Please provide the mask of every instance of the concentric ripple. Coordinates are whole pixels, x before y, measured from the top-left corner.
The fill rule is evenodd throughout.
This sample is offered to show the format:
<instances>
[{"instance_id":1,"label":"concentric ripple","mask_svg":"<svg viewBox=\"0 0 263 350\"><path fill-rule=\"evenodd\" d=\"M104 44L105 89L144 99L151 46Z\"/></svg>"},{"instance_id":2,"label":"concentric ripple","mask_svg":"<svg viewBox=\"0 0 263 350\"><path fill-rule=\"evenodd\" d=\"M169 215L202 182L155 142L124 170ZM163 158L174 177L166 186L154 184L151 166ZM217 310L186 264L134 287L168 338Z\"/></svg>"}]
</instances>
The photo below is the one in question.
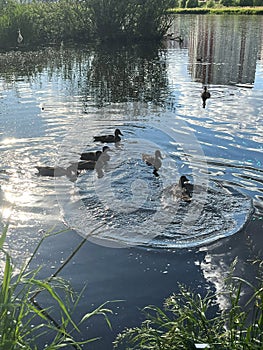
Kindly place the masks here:
<instances>
[{"instance_id":1,"label":"concentric ripple","mask_svg":"<svg viewBox=\"0 0 263 350\"><path fill-rule=\"evenodd\" d=\"M167 128L163 125L153 123L151 127L138 123L123 123L118 125L115 121L107 127L106 131L113 129L113 125L120 128L125 136L119 145L111 145L110 160L106 162L100 172L89 170L81 174L75 182L59 179L56 186L57 196L65 223L81 235L102 245L118 247L140 245L149 247L186 248L203 245L234 234L243 228L253 211L252 200L233 187L226 186L223 182L208 179L205 156L198 141L186 123L180 119L175 119L173 113L163 112L163 118L169 118L171 127ZM188 203L166 197L164 189L179 182L179 177L184 174L194 183L202 187L202 191L194 191L192 201ZM153 168L144 163L142 159L142 153L153 154L158 148L162 154L163 158L159 178L153 174ZM76 139L75 135L80 135L79 131L84 129L80 121L80 125L75 125L61 149L62 158L65 163L66 150L72 150ZM92 135L96 135L100 130L101 126L93 122L84 138L87 148L94 147ZM167 153L167 144L172 145L172 152ZM82 139L78 138L79 145ZM101 148L101 143L96 146Z\"/></svg>"}]
</instances>

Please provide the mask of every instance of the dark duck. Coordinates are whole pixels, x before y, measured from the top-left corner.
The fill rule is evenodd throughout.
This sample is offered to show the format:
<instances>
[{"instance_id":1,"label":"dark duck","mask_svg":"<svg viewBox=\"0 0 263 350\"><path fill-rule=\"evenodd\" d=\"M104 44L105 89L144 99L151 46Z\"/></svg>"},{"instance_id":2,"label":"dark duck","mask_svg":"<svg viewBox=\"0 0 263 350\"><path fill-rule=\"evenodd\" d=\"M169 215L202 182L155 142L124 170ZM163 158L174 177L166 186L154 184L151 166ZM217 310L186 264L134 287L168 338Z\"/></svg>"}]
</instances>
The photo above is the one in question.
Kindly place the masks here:
<instances>
[{"instance_id":1,"label":"dark duck","mask_svg":"<svg viewBox=\"0 0 263 350\"><path fill-rule=\"evenodd\" d=\"M86 160L86 161L90 160L93 161L97 161L103 153L106 153L109 149L109 147L108 146L104 146L102 149L102 151L88 152L81 153L80 159L82 160Z\"/></svg>"},{"instance_id":2,"label":"dark duck","mask_svg":"<svg viewBox=\"0 0 263 350\"><path fill-rule=\"evenodd\" d=\"M79 175L79 173L75 167L71 165L70 167L65 168L57 166L58 167L48 166L36 166L36 168L38 171L37 175L39 176L56 177L60 177L65 176L73 180Z\"/></svg>"},{"instance_id":3,"label":"dark duck","mask_svg":"<svg viewBox=\"0 0 263 350\"><path fill-rule=\"evenodd\" d=\"M204 86L203 91L201 94L201 96L203 103L203 108L205 108L206 104L206 100L210 98L211 96L210 92L206 90L208 89L206 88L208 87Z\"/></svg>"},{"instance_id":4,"label":"dark duck","mask_svg":"<svg viewBox=\"0 0 263 350\"><path fill-rule=\"evenodd\" d=\"M98 141L104 143L116 143L121 141L120 135L123 136L123 135L120 130L121 129L116 129L114 133L114 135L110 135L94 136L94 142Z\"/></svg>"},{"instance_id":5,"label":"dark duck","mask_svg":"<svg viewBox=\"0 0 263 350\"><path fill-rule=\"evenodd\" d=\"M163 193L167 196L172 196L173 199L177 200L181 200L187 202L191 202L192 198L192 194L194 189L194 186L190 183L189 182L188 178L184 175L182 176L181 176L178 183L176 184L171 185L164 189Z\"/></svg>"}]
</instances>

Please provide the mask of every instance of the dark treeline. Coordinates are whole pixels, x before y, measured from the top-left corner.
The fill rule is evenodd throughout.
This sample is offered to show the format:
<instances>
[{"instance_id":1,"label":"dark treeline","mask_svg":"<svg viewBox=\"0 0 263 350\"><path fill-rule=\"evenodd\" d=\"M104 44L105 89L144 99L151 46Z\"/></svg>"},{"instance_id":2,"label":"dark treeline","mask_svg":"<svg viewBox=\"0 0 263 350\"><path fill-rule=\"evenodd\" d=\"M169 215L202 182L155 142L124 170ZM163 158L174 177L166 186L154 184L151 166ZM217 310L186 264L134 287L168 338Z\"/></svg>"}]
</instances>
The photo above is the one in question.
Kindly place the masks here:
<instances>
[{"instance_id":1,"label":"dark treeline","mask_svg":"<svg viewBox=\"0 0 263 350\"><path fill-rule=\"evenodd\" d=\"M97 40L102 41L116 40L121 41L138 41L148 39L157 39L163 36L170 24L167 10L171 4L171 0L86 0L82 1L76 0L42 1L35 1L28 3L20 3L14 0L0 0L0 48L17 46L18 30L20 29L23 39L20 44L25 46L67 42L81 42L85 43Z\"/></svg>"}]
</instances>

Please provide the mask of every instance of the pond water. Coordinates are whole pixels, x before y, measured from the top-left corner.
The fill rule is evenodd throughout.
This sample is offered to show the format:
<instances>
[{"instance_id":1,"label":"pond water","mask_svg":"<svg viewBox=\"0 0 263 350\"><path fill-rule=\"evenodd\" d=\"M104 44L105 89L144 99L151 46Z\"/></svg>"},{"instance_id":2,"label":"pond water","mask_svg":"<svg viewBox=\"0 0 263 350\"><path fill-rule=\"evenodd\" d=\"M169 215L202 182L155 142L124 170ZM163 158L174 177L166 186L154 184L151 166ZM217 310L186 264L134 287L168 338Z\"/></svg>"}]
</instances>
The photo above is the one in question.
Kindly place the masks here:
<instances>
[{"instance_id":1,"label":"pond water","mask_svg":"<svg viewBox=\"0 0 263 350\"><path fill-rule=\"evenodd\" d=\"M178 289L177 282L185 283L202 292L208 289L217 289L235 257L239 258L238 273L244 277L254 275L253 265L245 262L256 257L262 258L263 174L262 166L263 158L263 16L185 16L175 16L168 38L160 46L102 47L46 48L29 51L20 46L16 51L0 53L0 143L1 153L0 176L0 190L2 225L9 219L10 223L7 245L18 267L29 257L45 232L51 230L64 232L46 239L33 264L43 264L42 275L47 275L55 271L84 237L89 239L62 271L62 275L70 280L77 290L88 284L75 316L107 300L126 300L113 305L113 331L109 331L101 319L92 320L87 329L83 326L84 336L102 336L103 340L90 347L96 349L111 349L111 341L124 327L139 324L139 308L152 303L161 305L163 299ZM110 158L101 171L85 171L76 178L38 176L36 166L60 166L65 168L78 161L82 152L88 150L100 150L104 144L93 141L93 135L112 134L117 127L123 135L119 144L110 144ZM178 182L181 175L185 175L195 184L203 186L201 191L194 191L191 202L183 202L168 197L166 189ZM153 154L159 148L163 157L158 177L153 175L153 169L142 160L142 153ZM205 84L211 94L204 107L200 96ZM182 42L172 39L180 34Z\"/></svg>"}]
</instances>

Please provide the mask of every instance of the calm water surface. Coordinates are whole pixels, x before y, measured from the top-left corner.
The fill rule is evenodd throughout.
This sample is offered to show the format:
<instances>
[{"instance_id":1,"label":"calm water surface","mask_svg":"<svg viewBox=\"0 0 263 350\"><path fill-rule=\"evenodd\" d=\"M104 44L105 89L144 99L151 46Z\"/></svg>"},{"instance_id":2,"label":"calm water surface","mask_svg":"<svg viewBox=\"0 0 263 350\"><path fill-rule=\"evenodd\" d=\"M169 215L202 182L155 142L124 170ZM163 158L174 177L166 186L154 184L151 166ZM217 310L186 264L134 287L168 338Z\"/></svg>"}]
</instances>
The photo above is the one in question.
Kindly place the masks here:
<instances>
[{"instance_id":1,"label":"calm water surface","mask_svg":"<svg viewBox=\"0 0 263 350\"><path fill-rule=\"evenodd\" d=\"M113 332L109 331L101 319L94 319L91 324L82 328L85 336L102 336L103 340L90 348L99 349L112 349L111 341L124 327L138 324L140 307L153 303L160 305L165 297L176 291L178 282L185 283L202 293L207 289L218 289L234 258L238 255L237 273L245 277L254 275L253 267L246 261L256 257L262 258L262 217L263 184L262 177L263 103L263 69L262 16L176 16L170 32L183 37L182 43L169 39L165 40L162 47L147 47L51 48L34 51L19 50L0 54L0 145L1 149L0 190L2 225L11 217L7 245L18 267L31 255L38 241L47 230L69 230L46 240L34 263L43 265L43 277L55 271L84 237L90 237L88 241L63 270L62 275L70 280L77 290L81 290L84 284L88 285L75 316L107 300L126 300L114 305ZM66 177L53 178L37 176L36 165L67 166L78 161L81 151L101 149L102 145L93 142L93 135L111 134L117 126L123 134L121 144L111 146L110 160L99 177L96 171L88 171L72 181ZM206 189L201 194L195 193L191 203L172 202L163 195L163 190L177 181L182 173ZM153 153L159 148L164 157L158 178L154 176L151 169L141 159L141 153ZM212 94L204 109L200 96L204 84ZM225 300L218 300L222 308Z\"/></svg>"}]
</instances>

